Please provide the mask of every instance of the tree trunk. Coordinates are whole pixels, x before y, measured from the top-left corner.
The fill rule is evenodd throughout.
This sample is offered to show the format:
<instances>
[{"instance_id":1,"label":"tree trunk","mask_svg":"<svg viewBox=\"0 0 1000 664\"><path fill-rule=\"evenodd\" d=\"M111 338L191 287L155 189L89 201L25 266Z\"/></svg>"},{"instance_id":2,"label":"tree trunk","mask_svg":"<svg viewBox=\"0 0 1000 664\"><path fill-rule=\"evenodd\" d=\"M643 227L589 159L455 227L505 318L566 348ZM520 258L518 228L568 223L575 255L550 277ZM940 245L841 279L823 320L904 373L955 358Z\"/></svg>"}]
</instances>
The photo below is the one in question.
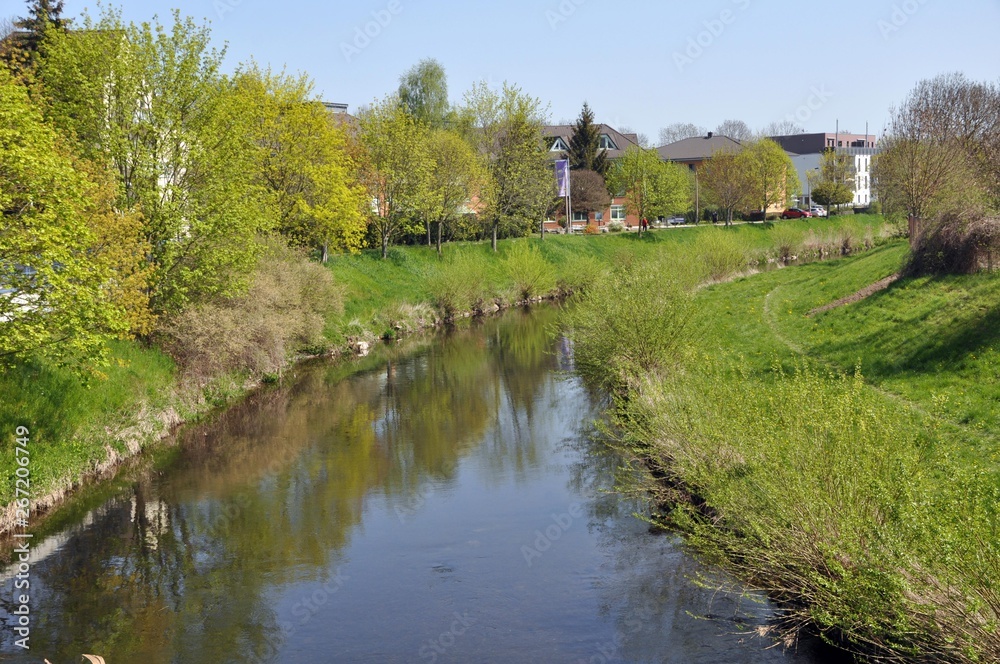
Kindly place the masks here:
<instances>
[{"instance_id":1,"label":"tree trunk","mask_svg":"<svg viewBox=\"0 0 1000 664\"><path fill-rule=\"evenodd\" d=\"M498 227L499 221L496 219L492 225L492 242L491 240L492 250L496 253L497 251L497 243Z\"/></svg>"},{"instance_id":2,"label":"tree trunk","mask_svg":"<svg viewBox=\"0 0 1000 664\"><path fill-rule=\"evenodd\" d=\"M439 220L437 223L437 253L440 258L442 255L442 230L443 222Z\"/></svg>"},{"instance_id":3,"label":"tree trunk","mask_svg":"<svg viewBox=\"0 0 1000 664\"><path fill-rule=\"evenodd\" d=\"M324 265L328 262L329 256L329 250L328 243L323 243L321 250L322 254L321 257L321 261Z\"/></svg>"},{"instance_id":4,"label":"tree trunk","mask_svg":"<svg viewBox=\"0 0 1000 664\"><path fill-rule=\"evenodd\" d=\"M425 221L427 237L427 245L428 247L432 246L432 238L431 225L431 221Z\"/></svg>"},{"instance_id":5,"label":"tree trunk","mask_svg":"<svg viewBox=\"0 0 1000 664\"><path fill-rule=\"evenodd\" d=\"M382 257L383 259L387 258L388 242L389 238L388 234L383 234L382 241Z\"/></svg>"}]
</instances>

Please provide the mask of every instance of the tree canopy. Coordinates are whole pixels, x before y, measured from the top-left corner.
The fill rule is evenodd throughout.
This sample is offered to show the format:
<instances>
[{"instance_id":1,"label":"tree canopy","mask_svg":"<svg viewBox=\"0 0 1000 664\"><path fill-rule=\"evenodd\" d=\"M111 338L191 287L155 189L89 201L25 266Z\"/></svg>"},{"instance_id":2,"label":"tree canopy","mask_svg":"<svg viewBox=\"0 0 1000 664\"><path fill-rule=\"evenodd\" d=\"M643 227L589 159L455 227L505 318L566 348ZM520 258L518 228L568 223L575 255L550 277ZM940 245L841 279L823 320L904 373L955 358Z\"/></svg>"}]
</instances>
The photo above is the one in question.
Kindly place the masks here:
<instances>
[{"instance_id":1,"label":"tree canopy","mask_svg":"<svg viewBox=\"0 0 1000 664\"><path fill-rule=\"evenodd\" d=\"M435 59L423 59L401 76L398 92L399 102L408 113L417 120L435 128L444 126L448 121L450 108L446 73L442 65Z\"/></svg>"},{"instance_id":2,"label":"tree canopy","mask_svg":"<svg viewBox=\"0 0 1000 664\"><path fill-rule=\"evenodd\" d=\"M687 208L691 197L690 186L686 170L680 166L662 161L656 151L644 149L633 146L626 150L625 154L614 162L609 172L607 180L609 190L614 193L625 193L627 211L641 219L670 214Z\"/></svg>"},{"instance_id":3,"label":"tree canopy","mask_svg":"<svg viewBox=\"0 0 1000 664\"><path fill-rule=\"evenodd\" d=\"M427 127L404 110L397 98L390 97L364 111L359 118L359 131L361 180L366 189L368 198L371 202L370 219L378 239L383 259L387 256L389 243L402 232L419 228L418 212L427 208L433 162L429 151Z\"/></svg>"},{"instance_id":4,"label":"tree canopy","mask_svg":"<svg viewBox=\"0 0 1000 664\"><path fill-rule=\"evenodd\" d=\"M14 82L6 70L0 67L0 207L5 221L0 232L0 321L0 365L40 356L84 370L102 365L107 359L106 340L127 334L148 324L143 296L144 278L137 266L148 247L139 240L134 216L114 211L102 187L100 169L77 159L29 100L27 89ZM99 180L87 177L92 172Z\"/></svg>"},{"instance_id":5,"label":"tree canopy","mask_svg":"<svg viewBox=\"0 0 1000 664\"><path fill-rule=\"evenodd\" d=\"M484 83L478 83L467 93L461 115L463 133L483 160L488 177L480 204L480 215L488 221L494 252L501 229L518 236L529 234L542 220L555 194L555 180L541 135L546 114L539 100L523 93L519 88L505 83L500 93L492 90Z\"/></svg>"},{"instance_id":6,"label":"tree canopy","mask_svg":"<svg viewBox=\"0 0 1000 664\"><path fill-rule=\"evenodd\" d=\"M209 30L175 14L172 26L123 24L119 13L107 9L97 22L85 15L82 32L49 32L39 73L52 122L73 137L85 157L110 168L116 175L118 209L141 209L144 235L150 246L149 262L153 269L151 289L153 308L159 312L176 311L192 300L236 293L243 289L260 253L257 238L269 225L256 172L257 150L251 109L240 99L235 83L219 74L222 53L209 47Z\"/></svg>"}]
</instances>

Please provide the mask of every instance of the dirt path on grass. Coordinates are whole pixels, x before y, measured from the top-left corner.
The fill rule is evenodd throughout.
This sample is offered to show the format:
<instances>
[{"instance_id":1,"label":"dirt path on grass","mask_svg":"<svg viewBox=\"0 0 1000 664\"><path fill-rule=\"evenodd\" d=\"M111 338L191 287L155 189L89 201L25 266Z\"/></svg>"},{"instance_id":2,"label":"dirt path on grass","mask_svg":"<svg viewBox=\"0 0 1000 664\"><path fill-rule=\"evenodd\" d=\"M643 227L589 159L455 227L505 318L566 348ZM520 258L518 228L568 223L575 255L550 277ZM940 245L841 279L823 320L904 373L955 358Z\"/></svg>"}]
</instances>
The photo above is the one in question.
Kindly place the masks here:
<instances>
[{"instance_id":1,"label":"dirt path on grass","mask_svg":"<svg viewBox=\"0 0 1000 664\"><path fill-rule=\"evenodd\" d=\"M823 306L811 310L807 315L809 317L863 300L878 292L882 291L886 289L901 278L900 274L896 273L870 285L849 296Z\"/></svg>"}]
</instances>

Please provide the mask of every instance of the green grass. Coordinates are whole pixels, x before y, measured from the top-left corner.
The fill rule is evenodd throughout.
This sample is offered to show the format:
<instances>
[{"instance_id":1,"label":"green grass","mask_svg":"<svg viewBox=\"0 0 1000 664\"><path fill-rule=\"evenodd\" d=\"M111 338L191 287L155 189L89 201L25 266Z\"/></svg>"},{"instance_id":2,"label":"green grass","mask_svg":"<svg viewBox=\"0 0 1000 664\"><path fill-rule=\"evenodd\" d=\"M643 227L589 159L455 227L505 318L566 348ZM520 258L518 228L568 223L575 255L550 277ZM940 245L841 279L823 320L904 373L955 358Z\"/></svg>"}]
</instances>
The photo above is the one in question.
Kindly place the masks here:
<instances>
[{"instance_id":1,"label":"green grass","mask_svg":"<svg viewBox=\"0 0 1000 664\"><path fill-rule=\"evenodd\" d=\"M674 353L672 366L646 381L633 382L616 410L624 446L656 471L649 476L666 509L661 519L686 531L701 550L752 586L770 591L786 608L784 627L792 631L803 624L871 654L900 655L918 661L994 661L1000 654L1000 607L992 600L1000 594L1000 471L998 361L1000 276L906 279L869 298L813 316L809 313L897 272L908 254L905 242L894 241L852 258L776 270L702 288L693 293L694 317L686 331L687 347ZM628 350L605 338L606 367L628 360ZM595 290L581 305L600 313L612 305ZM697 245L693 245L677 259L697 260ZM645 314L653 324L664 316L652 310Z\"/></svg>"}]
</instances>

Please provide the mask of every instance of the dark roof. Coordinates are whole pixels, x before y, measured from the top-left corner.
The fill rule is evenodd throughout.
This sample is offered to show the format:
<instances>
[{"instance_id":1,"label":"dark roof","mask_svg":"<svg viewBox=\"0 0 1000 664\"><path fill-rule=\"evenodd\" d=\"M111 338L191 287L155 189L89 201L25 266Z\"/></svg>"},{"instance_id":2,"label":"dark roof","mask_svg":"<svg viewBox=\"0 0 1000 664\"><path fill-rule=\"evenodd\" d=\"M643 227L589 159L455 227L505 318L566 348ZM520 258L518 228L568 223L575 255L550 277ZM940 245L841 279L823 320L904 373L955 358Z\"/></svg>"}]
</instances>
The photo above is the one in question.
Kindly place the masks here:
<instances>
[{"instance_id":1,"label":"dark roof","mask_svg":"<svg viewBox=\"0 0 1000 664\"><path fill-rule=\"evenodd\" d=\"M629 147L639 147L638 134L624 134L606 124L601 123L598 127L600 135L608 135L618 149L607 149L607 158L612 160L622 156ZM557 137L562 138L568 147L576 125L551 125L543 127L542 134L548 141L549 149ZM554 158L564 158L565 153L553 153Z\"/></svg>"},{"instance_id":2,"label":"dark roof","mask_svg":"<svg viewBox=\"0 0 1000 664\"><path fill-rule=\"evenodd\" d=\"M704 161L718 152L736 153L741 151L743 147L739 141L726 136L710 133L706 136L694 137L681 140L661 147L657 150L663 160L668 161L689 162Z\"/></svg>"}]
</instances>

